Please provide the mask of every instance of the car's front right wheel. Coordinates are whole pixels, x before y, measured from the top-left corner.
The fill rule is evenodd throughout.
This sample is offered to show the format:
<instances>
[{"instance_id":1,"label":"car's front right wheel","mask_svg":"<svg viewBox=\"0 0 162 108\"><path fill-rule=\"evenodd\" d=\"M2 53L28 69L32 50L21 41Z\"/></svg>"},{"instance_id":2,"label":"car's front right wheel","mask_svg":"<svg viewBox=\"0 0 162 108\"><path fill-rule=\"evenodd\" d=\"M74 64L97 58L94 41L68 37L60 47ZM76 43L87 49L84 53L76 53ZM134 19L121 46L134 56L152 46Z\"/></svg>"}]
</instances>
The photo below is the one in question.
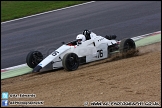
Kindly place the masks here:
<instances>
[{"instance_id":1,"label":"car's front right wheel","mask_svg":"<svg viewBox=\"0 0 162 108\"><path fill-rule=\"evenodd\" d=\"M30 68L34 68L43 60L43 56L41 52L37 51L32 51L28 53L26 58L26 62L27 64Z\"/></svg>"}]
</instances>

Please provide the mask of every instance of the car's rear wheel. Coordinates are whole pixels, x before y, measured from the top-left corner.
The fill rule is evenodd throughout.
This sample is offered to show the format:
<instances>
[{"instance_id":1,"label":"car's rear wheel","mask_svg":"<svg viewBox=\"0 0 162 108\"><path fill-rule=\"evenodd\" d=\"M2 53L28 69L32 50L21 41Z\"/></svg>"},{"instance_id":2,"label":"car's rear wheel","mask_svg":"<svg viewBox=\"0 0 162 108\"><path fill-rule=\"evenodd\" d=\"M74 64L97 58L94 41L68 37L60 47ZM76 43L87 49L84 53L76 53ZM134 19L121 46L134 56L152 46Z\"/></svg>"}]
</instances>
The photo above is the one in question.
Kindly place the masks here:
<instances>
[{"instance_id":1,"label":"car's rear wheel","mask_svg":"<svg viewBox=\"0 0 162 108\"><path fill-rule=\"evenodd\" d=\"M29 52L26 58L26 62L27 64L30 68L34 68L43 60L43 56L41 52L37 51L32 51L30 52Z\"/></svg>"},{"instance_id":2,"label":"car's rear wheel","mask_svg":"<svg viewBox=\"0 0 162 108\"><path fill-rule=\"evenodd\" d=\"M72 53L68 53L64 55L63 59L62 64L65 70L69 71L73 71L77 69L79 66L79 59L77 55L78 54Z\"/></svg>"},{"instance_id":3,"label":"car's rear wheel","mask_svg":"<svg viewBox=\"0 0 162 108\"><path fill-rule=\"evenodd\" d=\"M129 51L130 50L135 50L136 48L135 42L131 39L130 38L126 38L124 39L120 42L120 46L119 49L121 53L125 53Z\"/></svg>"}]
</instances>

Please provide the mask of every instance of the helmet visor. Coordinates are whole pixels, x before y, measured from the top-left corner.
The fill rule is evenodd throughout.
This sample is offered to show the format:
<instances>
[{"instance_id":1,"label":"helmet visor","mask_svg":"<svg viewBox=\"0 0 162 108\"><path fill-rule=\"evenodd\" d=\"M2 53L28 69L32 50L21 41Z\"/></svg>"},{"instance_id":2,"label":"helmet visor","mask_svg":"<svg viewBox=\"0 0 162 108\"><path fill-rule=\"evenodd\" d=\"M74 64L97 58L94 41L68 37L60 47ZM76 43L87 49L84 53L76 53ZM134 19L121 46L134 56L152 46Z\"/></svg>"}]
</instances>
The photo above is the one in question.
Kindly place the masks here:
<instances>
[{"instance_id":1,"label":"helmet visor","mask_svg":"<svg viewBox=\"0 0 162 108\"><path fill-rule=\"evenodd\" d=\"M83 40L81 39L77 39L78 42L79 40L79 42Z\"/></svg>"}]
</instances>

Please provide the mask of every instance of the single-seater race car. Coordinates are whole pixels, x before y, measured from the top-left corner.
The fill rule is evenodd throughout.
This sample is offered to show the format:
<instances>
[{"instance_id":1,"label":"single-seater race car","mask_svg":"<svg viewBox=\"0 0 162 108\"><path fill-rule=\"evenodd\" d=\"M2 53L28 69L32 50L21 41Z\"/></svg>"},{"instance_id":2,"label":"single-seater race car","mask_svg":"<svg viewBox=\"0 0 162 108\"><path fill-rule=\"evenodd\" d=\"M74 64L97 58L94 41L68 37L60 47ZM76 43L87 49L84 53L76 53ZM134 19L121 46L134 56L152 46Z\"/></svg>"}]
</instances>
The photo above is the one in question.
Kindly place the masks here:
<instances>
[{"instance_id":1,"label":"single-seater race car","mask_svg":"<svg viewBox=\"0 0 162 108\"><path fill-rule=\"evenodd\" d=\"M32 51L27 54L26 61L27 65L31 68L33 68L33 71L31 72L37 72L47 70L51 70L56 69L63 68L68 71L72 71L77 70L78 66L83 64L107 58L110 57L110 54L116 51L119 51L120 53L124 53L132 49L136 49L136 47L135 43L132 39L128 38L126 38L120 41L114 40L116 39L116 35L107 35L103 37L95 34L96 33L90 32L91 37L87 38L87 36L85 36L86 38L86 40L80 43L79 41L78 43L78 39L72 41L65 44L65 43L57 49L50 54L45 58L43 58L43 56L41 52L37 51Z\"/></svg>"}]
</instances>

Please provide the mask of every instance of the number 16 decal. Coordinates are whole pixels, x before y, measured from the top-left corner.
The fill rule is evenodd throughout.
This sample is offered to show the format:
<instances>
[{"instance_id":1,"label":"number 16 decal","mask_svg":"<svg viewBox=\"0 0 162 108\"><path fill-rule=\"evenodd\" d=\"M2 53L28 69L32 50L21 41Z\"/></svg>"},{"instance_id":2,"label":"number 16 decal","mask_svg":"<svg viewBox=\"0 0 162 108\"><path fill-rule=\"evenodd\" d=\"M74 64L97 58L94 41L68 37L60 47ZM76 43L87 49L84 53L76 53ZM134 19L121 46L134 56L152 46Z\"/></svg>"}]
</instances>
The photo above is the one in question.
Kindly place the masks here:
<instances>
[{"instance_id":1,"label":"number 16 decal","mask_svg":"<svg viewBox=\"0 0 162 108\"><path fill-rule=\"evenodd\" d=\"M101 49L102 50L97 50L98 54L98 58L103 57L103 50Z\"/></svg>"}]
</instances>

